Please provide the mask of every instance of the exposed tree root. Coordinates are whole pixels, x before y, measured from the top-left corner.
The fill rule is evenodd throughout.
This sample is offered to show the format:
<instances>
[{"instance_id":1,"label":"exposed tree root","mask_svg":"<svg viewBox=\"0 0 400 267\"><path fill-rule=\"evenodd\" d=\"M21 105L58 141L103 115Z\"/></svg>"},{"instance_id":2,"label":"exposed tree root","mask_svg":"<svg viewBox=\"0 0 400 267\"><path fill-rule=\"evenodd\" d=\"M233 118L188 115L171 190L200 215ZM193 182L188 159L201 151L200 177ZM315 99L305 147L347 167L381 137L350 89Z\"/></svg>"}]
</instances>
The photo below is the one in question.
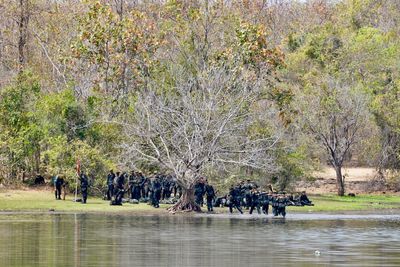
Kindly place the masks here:
<instances>
[{"instance_id":1,"label":"exposed tree root","mask_svg":"<svg viewBox=\"0 0 400 267\"><path fill-rule=\"evenodd\" d=\"M201 212L201 208L195 203L184 203L184 201L179 200L176 204L169 208L167 210L172 213L179 212L190 212L194 211L197 212Z\"/></svg>"},{"instance_id":2,"label":"exposed tree root","mask_svg":"<svg viewBox=\"0 0 400 267\"><path fill-rule=\"evenodd\" d=\"M169 208L167 209L170 213L183 212L201 212L201 210L200 206L195 203L193 190L186 190L181 197L178 202Z\"/></svg>"}]
</instances>

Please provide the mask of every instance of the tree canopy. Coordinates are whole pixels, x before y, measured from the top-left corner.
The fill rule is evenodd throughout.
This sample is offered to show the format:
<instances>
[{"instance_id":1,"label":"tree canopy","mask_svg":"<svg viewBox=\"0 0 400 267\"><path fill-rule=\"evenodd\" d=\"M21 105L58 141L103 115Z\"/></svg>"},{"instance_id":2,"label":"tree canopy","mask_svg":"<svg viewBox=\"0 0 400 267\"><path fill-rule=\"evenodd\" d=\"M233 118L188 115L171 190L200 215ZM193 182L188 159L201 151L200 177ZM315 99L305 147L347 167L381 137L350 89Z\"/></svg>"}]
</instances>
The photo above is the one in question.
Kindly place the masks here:
<instances>
[{"instance_id":1,"label":"tree canopy","mask_svg":"<svg viewBox=\"0 0 400 267\"><path fill-rule=\"evenodd\" d=\"M400 50L399 2L395 0L341 1L316 0L304 1L277 0L271 1L188 1L172 0L164 1L86 0L62 1L24 0L18 1L0 0L0 177L2 183L13 183L40 174L50 176L62 173L73 185L75 163L79 159L98 188L105 184L105 176L108 168L149 171L157 170L174 174L184 188L190 189L199 176L208 176L221 186L226 186L235 179L251 176L265 184L272 183L284 190L293 180L307 178L321 161L336 168L339 195L346 191L341 168L349 163L376 167L383 178L391 178L398 185L400 142L400 107L398 98Z\"/></svg>"}]
</instances>

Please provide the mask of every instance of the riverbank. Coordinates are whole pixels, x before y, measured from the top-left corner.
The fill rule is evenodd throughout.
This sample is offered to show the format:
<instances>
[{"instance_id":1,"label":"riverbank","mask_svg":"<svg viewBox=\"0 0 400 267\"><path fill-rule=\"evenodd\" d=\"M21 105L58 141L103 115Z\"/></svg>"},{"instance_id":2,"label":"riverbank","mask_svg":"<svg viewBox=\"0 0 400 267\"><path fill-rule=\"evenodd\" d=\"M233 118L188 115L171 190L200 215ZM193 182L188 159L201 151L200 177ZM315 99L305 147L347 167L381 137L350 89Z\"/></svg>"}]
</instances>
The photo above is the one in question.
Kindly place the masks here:
<instances>
[{"instance_id":1,"label":"riverbank","mask_svg":"<svg viewBox=\"0 0 400 267\"><path fill-rule=\"evenodd\" d=\"M130 204L128 203L121 206L113 206L109 205L109 201L106 201L99 198L93 197L88 198L87 204L81 204L83 203L73 201L73 195L67 195L65 200L55 200L53 191L46 190L35 190L31 189L27 190L17 189L19 190L4 190L0 191L0 212L30 212L34 211L41 212L46 212L50 211L59 212L74 212L115 213L131 212L144 213L163 213L169 205L160 205L160 209L156 209L145 203L135 204Z\"/></svg>"},{"instance_id":2,"label":"riverbank","mask_svg":"<svg viewBox=\"0 0 400 267\"><path fill-rule=\"evenodd\" d=\"M50 211L54 212L105 213L125 213L154 214L167 213L166 208L171 205L161 204L160 208L156 209L146 203L134 204L126 203L122 206L110 206L108 201L105 201L99 198L89 197L87 205L77 202L73 202L73 195L66 196L66 200L55 200L52 191L40 189L41 190L29 189L8 190L4 189L0 193L0 211L5 212L46 212ZM333 195L309 195L315 206L293 207L288 207L288 212L294 212L307 213L314 212L318 213L325 212L335 213L348 212L373 211L388 210L393 209L400 210L400 195L388 195L383 194L379 195L359 195L355 197L340 197ZM228 208L217 208L216 213L226 213Z\"/></svg>"}]
</instances>

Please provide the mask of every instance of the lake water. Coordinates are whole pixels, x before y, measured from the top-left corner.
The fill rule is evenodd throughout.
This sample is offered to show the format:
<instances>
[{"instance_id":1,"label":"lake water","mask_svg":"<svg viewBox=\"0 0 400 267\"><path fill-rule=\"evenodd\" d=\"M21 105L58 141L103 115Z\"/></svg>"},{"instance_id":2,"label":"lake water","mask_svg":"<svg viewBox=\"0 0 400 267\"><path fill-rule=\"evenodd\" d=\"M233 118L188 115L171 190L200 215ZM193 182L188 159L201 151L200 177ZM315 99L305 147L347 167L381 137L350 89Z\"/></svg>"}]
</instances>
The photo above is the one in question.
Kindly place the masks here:
<instances>
[{"instance_id":1,"label":"lake water","mask_svg":"<svg viewBox=\"0 0 400 267\"><path fill-rule=\"evenodd\" d=\"M97 266L258 266L400 266L400 215L327 215L289 214L286 219L267 217L256 215L197 215L189 216L185 215L151 216L82 214L4 214L0 215L0 266ZM314 253L320 250L320 256Z\"/></svg>"}]
</instances>

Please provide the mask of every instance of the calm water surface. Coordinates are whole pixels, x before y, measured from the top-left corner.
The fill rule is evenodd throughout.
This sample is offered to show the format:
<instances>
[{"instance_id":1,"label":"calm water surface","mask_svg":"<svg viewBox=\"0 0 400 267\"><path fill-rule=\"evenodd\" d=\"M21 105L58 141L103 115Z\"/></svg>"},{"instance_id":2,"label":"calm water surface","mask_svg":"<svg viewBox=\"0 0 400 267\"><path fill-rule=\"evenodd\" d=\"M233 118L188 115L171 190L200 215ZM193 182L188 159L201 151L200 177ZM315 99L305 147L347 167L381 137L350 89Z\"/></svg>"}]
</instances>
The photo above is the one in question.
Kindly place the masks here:
<instances>
[{"instance_id":1,"label":"calm water surface","mask_svg":"<svg viewBox=\"0 0 400 267\"><path fill-rule=\"evenodd\" d=\"M291 214L285 219L259 216L200 215L190 216L152 216L73 214L0 214L0 266L129 266L311 266L400 266L400 215L357 215L359 216ZM315 255L316 250L320 251L320 256Z\"/></svg>"}]
</instances>

